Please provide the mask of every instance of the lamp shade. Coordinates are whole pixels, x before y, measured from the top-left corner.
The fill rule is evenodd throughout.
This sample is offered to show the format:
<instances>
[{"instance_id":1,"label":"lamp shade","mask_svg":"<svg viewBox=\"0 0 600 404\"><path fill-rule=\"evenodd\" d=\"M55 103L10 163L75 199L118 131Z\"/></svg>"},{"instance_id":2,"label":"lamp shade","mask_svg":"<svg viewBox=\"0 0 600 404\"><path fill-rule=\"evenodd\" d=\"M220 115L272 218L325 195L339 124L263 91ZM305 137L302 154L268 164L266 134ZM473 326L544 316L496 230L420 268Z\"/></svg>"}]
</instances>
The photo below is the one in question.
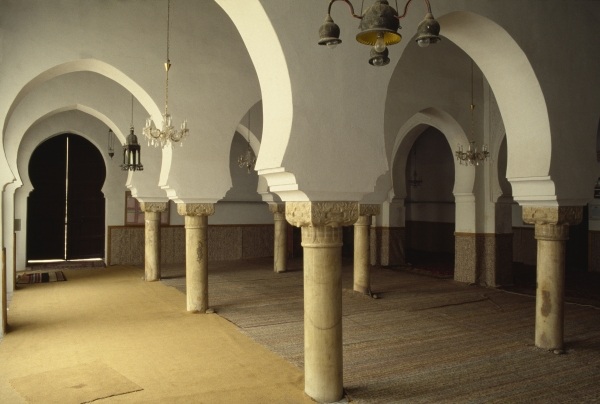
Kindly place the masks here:
<instances>
[{"instance_id":1,"label":"lamp shade","mask_svg":"<svg viewBox=\"0 0 600 404\"><path fill-rule=\"evenodd\" d=\"M318 43L320 45L335 46L343 41L339 38L340 34L340 29L338 25L334 23L330 15L328 14L323 24L319 30L319 35L320 39Z\"/></svg>"},{"instance_id":2,"label":"lamp shade","mask_svg":"<svg viewBox=\"0 0 600 404\"><path fill-rule=\"evenodd\" d=\"M389 5L387 0L376 0L374 4L366 10L359 25L360 32L356 36L356 40L360 43L367 45L374 46L378 38L382 38L386 46L396 44L400 42L402 38L397 31L400 27L399 20L397 16L397 11Z\"/></svg>"},{"instance_id":3,"label":"lamp shade","mask_svg":"<svg viewBox=\"0 0 600 404\"><path fill-rule=\"evenodd\" d=\"M439 34L440 30L440 26L438 22L433 17L432 13L427 13L423 21L419 25L417 31L417 35L415 39L417 43L421 46L426 46L430 44L434 44L440 40Z\"/></svg>"},{"instance_id":4,"label":"lamp shade","mask_svg":"<svg viewBox=\"0 0 600 404\"><path fill-rule=\"evenodd\" d=\"M389 64L390 60L388 56L389 52L387 48L380 52L376 51L373 47L371 50L369 61L369 65L370 64L374 66L384 66L388 64Z\"/></svg>"}]
</instances>

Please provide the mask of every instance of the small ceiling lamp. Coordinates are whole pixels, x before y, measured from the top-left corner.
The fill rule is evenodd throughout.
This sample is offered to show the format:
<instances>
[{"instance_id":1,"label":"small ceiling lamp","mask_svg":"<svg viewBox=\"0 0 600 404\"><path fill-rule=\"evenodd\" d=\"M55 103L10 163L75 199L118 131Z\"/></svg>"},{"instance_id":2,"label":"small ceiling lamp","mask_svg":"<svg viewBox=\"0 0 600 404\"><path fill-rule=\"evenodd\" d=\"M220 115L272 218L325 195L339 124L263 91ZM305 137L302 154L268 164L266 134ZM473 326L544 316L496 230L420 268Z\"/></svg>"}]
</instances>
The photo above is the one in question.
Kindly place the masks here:
<instances>
[{"instance_id":1,"label":"small ceiling lamp","mask_svg":"<svg viewBox=\"0 0 600 404\"><path fill-rule=\"evenodd\" d=\"M156 147L163 147L171 142L182 142L179 144L183 145L182 141L186 138L189 132L187 125L187 120L184 120L180 129L176 129L172 124L172 118L168 111L168 92L169 72L171 65L169 55L170 7L170 0L168 0L167 15L167 47L165 67L166 72L165 89L165 107L163 116L162 129L159 129L153 126L151 117L146 118L146 125L143 130L143 133L148 141L148 145L152 145Z\"/></svg>"},{"instance_id":2,"label":"small ceiling lamp","mask_svg":"<svg viewBox=\"0 0 600 404\"><path fill-rule=\"evenodd\" d=\"M403 14L399 15L395 8L390 6L387 0L378 0L361 15L355 14L354 8L350 0L330 0L327 16L324 23L319 30L320 39L318 44L332 48L341 43L339 26L331 19L331 9L333 2L342 1L347 4L353 17L361 20L359 26L360 32L355 36L358 42L366 45L373 46L369 61L372 66L383 66L389 63L387 46L399 43L403 37L397 32L400 27L399 20L407 15L408 6L413 0L408 0L405 5ZM418 25L416 41L421 48L439 41L440 24L433 18L429 0L424 0L427 8L425 19Z\"/></svg>"},{"instance_id":3,"label":"small ceiling lamp","mask_svg":"<svg viewBox=\"0 0 600 404\"><path fill-rule=\"evenodd\" d=\"M240 168L246 168L249 175L256 161L256 158L252 150L250 142L250 110L248 113L247 141L247 150L239 156L238 160L238 164Z\"/></svg>"},{"instance_id":4,"label":"small ceiling lamp","mask_svg":"<svg viewBox=\"0 0 600 404\"><path fill-rule=\"evenodd\" d=\"M114 152L114 133L109 127L108 136L108 154L110 157L112 159L115 153Z\"/></svg>"},{"instance_id":5,"label":"small ceiling lamp","mask_svg":"<svg viewBox=\"0 0 600 404\"><path fill-rule=\"evenodd\" d=\"M474 140L469 140L469 145L466 151L464 150L462 145L458 144L458 149L455 153L457 158L461 165L471 165L478 166L482 162L487 160L489 156L487 145L484 144L481 151L478 150ZM475 107L474 100L474 73L473 75L474 65L472 60L471 63L471 100L470 109L471 117L470 138L474 139L474 111Z\"/></svg>"},{"instance_id":6,"label":"small ceiling lamp","mask_svg":"<svg viewBox=\"0 0 600 404\"><path fill-rule=\"evenodd\" d=\"M141 148L138 142L137 137L134 132L133 119L133 96L132 94L131 109L131 119L130 132L126 139L126 143L123 147L123 162L121 166L120 166L123 171L143 171L143 166L141 162Z\"/></svg>"}]
</instances>

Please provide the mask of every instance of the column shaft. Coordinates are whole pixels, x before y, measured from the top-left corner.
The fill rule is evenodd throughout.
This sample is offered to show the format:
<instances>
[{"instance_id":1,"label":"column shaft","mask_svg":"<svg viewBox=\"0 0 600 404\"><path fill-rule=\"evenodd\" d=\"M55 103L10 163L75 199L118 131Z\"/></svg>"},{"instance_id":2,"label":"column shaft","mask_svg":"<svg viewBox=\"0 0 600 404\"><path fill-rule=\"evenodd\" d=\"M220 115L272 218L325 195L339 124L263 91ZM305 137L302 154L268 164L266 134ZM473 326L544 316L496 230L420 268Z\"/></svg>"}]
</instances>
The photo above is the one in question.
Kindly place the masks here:
<instances>
[{"instance_id":1,"label":"column shaft","mask_svg":"<svg viewBox=\"0 0 600 404\"><path fill-rule=\"evenodd\" d=\"M343 395L343 362L342 339L342 298L341 265L342 227L307 227L302 227L302 243L304 255L304 335L305 357L305 392L311 397L319 402L331 402L338 401Z\"/></svg>"},{"instance_id":2,"label":"column shaft","mask_svg":"<svg viewBox=\"0 0 600 404\"><path fill-rule=\"evenodd\" d=\"M148 210L145 214L145 281L156 281L160 280L161 244L160 212L150 212Z\"/></svg>"},{"instance_id":3,"label":"column shaft","mask_svg":"<svg viewBox=\"0 0 600 404\"><path fill-rule=\"evenodd\" d=\"M537 280L536 303L535 345L540 348L551 350L563 349L564 325L564 289L566 241L569 234L569 226L581 223L583 208L576 206L551 206L545 207L523 206L523 219L525 223L535 224L535 237L537 241Z\"/></svg>"},{"instance_id":4,"label":"column shaft","mask_svg":"<svg viewBox=\"0 0 600 404\"><path fill-rule=\"evenodd\" d=\"M535 343L537 347L550 350L563 348L564 326L564 292L566 239L567 241L569 225L536 224L537 254L537 279L536 304Z\"/></svg>"},{"instance_id":5,"label":"column shaft","mask_svg":"<svg viewBox=\"0 0 600 404\"><path fill-rule=\"evenodd\" d=\"M370 294L370 270L369 266L370 250L370 216L364 216L362 214L354 225L354 267L353 290L365 294Z\"/></svg>"},{"instance_id":6,"label":"column shaft","mask_svg":"<svg viewBox=\"0 0 600 404\"><path fill-rule=\"evenodd\" d=\"M187 310L191 312L205 313L208 308L208 269L207 258L208 254L207 245L208 234L207 227L208 219L206 215L190 216L188 214L185 218L186 240L186 284Z\"/></svg>"},{"instance_id":7,"label":"column shaft","mask_svg":"<svg viewBox=\"0 0 600 404\"><path fill-rule=\"evenodd\" d=\"M275 212L274 215L274 271L278 273L287 271L287 233L285 215L285 211L283 208L280 212Z\"/></svg>"}]
</instances>

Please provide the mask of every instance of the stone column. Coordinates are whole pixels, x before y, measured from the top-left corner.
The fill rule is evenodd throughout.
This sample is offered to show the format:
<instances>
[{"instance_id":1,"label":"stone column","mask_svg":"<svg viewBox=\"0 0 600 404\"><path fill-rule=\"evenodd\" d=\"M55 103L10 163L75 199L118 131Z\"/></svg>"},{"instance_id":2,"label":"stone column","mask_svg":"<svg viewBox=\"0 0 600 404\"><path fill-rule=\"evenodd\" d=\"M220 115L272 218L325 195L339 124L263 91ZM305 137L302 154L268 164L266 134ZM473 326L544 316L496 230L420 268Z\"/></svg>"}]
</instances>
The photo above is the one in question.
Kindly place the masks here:
<instances>
[{"instance_id":1,"label":"stone column","mask_svg":"<svg viewBox=\"0 0 600 404\"><path fill-rule=\"evenodd\" d=\"M365 294L371 295L370 278L370 236L371 216L379 214L380 209L378 205L359 204L359 216L357 221L354 225L354 278L353 287L354 291Z\"/></svg>"},{"instance_id":2,"label":"stone column","mask_svg":"<svg viewBox=\"0 0 600 404\"><path fill-rule=\"evenodd\" d=\"M208 216L214 214L214 204L210 203L183 203L177 205L177 210L180 215L185 216L186 242L186 286L187 308L188 312L206 313L208 309L208 251L207 247L208 235Z\"/></svg>"},{"instance_id":3,"label":"stone column","mask_svg":"<svg viewBox=\"0 0 600 404\"><path fill-rule=\"evenodd\" d=\"M582 219L582 207L542 207L524 206L523 211L523 219L525 223L535 224L535 236L537 240L537 281L536 304L535 345L540 348L551 350L559 350L563 349L564 321L564 290L566 241L569 234L569 225L578 224Z\"/></svg>"},{"instance_id":4,"label":"stone column","mask_svg":"<svg viewBox=\"0 0 600 404\"><path fill-rule=\"evenodd\" d=\"M354 223L358 217L358 204L351 202L286 202L286 218L289 223L302 229L302 242L304 258L304 345L305 393L318 402L338 402L343 396L342 305L341 259L342 237L342 226Z\"/></svg>"},{"instance_id":5,"label":"stone column","mask_svg":"<svg viewBox=\"0 0 600 404\"><path fill-rule=\"evenodd\" d=\"M274 215L274 271L278 273L287 271L287 236L285 214L285 203L269 203L269 209Z\"/></svg>"},{"instance_id":6,"label":"stone column","mask_svg":"<svg viewBox=\"0 0 600 404\"><path fill-rule=\"evenodd\" d=\"M144 263L145 269L145 281L157 281L161 279L161 227L160 225L161 213L167 209L168 202L140 202L141 209L144 213L145 219L145 259Z\"/></svg>"}]
</instances>

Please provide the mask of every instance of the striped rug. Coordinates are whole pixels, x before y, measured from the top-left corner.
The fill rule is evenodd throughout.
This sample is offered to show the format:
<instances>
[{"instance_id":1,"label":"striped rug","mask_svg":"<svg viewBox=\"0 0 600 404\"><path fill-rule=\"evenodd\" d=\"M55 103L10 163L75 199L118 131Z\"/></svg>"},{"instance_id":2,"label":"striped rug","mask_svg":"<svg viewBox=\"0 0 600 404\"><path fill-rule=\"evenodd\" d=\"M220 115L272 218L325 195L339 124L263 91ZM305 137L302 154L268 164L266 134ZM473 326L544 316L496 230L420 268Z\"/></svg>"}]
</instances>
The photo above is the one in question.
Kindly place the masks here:
<instances>
[{"instance_id":1,"label":"striped rug","mask_svg":"<svg viewBox=\"0 0 600 404\"><path fill-rule=\"evenodd\" d=\"M62 271L53 271L49 272L43 272L29 273L21 275L17 278L17 284L25 284L44 283L62 281L66 281L66 277Z\"/></svg>"}]
</instances>

